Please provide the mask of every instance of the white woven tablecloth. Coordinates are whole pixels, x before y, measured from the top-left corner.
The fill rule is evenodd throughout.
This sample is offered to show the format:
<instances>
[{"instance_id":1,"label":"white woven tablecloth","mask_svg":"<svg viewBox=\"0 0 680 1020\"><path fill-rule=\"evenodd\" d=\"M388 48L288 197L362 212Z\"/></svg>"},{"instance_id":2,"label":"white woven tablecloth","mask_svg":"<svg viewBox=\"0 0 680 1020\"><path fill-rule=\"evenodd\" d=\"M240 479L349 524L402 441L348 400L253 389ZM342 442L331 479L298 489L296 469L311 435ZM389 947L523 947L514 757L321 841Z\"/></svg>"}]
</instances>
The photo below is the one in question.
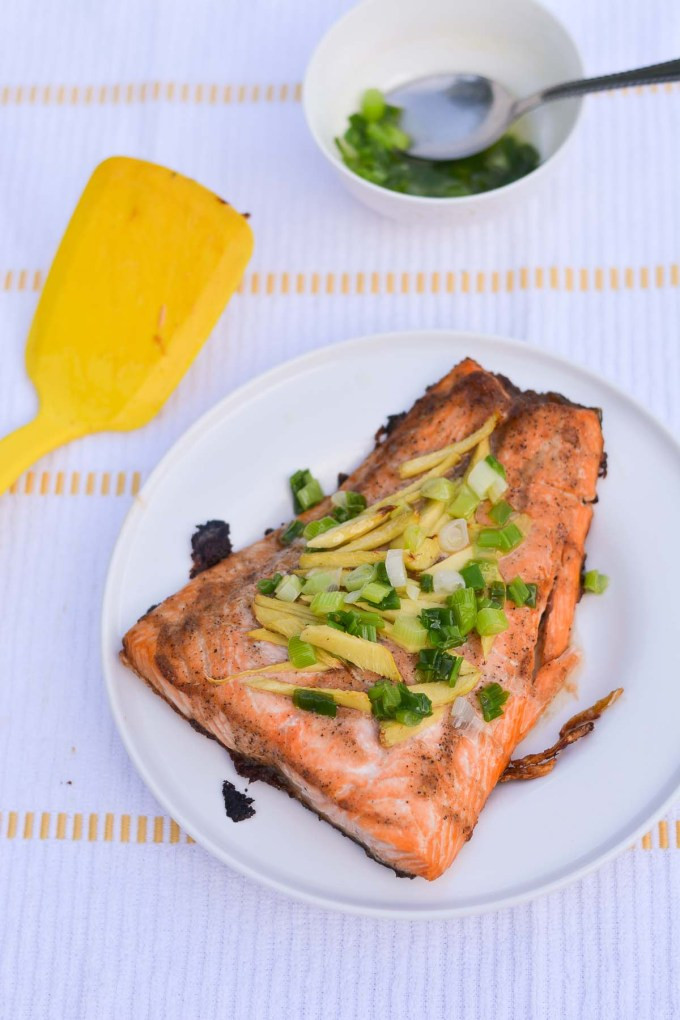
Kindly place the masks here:
<instances>
[{"instance_id":1,"label":"white woven tablecloth","mask_svg":"<svg viewBox=\"0 0 680 1020\"><path fill-rule=\"evenodd\" d=\"M407 228L379 219L347 198L314 148L303 123L298 84L315 41L346 5L342 0L191 0L43 3L38 0L4 0L0 14L0 434L28 419L36 402L23 370L23 345L44 275L73 205L96 162L114 153L152 159L195 177L251 215L257 249L242 288L185 380L153 424L132 434L94 436L46 457L0 503L0 1018L13 1018L352 1018L663 1018L679 1016L680 806L639 845L565 891L501 913L435 924L381 922L326 913L271 893L215 862L166 818L129 763L113 725L103 690L98 644L100 604L110 551L134 491L184 428L233 387L295 354L363 333L416 326L470 328L516 336L585 364L638 398L678 434L680 430L680 190L680 86L604 95L589 100L574 144L549 193L488 224L455 231ZM550 0L581 46L589 73L666 60L679 50L680 4L673 0Z\"/></svg>"}]
</instances>

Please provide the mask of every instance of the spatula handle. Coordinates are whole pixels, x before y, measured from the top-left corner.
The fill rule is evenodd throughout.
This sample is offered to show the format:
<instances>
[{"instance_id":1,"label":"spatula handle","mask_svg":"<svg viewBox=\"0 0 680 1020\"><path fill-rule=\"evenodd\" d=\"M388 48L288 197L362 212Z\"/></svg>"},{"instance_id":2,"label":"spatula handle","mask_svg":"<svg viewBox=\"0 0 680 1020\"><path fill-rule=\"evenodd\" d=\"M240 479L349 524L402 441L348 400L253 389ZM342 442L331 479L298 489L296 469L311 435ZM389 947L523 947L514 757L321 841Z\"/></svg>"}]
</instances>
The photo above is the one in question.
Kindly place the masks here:
<instances>
[{"instance_id":1,"label":"spatula handle","mask_svg":"<svg viewBox=\"0 0 680 1020\"><path fill-rule=\"evenodd\" d=\"M44 413L39 413L35 419L0 440L0 494L4 493L16 479L42 455L74 437L74 433L61 422L56 422Z\"/></svg>"}]
</instances>

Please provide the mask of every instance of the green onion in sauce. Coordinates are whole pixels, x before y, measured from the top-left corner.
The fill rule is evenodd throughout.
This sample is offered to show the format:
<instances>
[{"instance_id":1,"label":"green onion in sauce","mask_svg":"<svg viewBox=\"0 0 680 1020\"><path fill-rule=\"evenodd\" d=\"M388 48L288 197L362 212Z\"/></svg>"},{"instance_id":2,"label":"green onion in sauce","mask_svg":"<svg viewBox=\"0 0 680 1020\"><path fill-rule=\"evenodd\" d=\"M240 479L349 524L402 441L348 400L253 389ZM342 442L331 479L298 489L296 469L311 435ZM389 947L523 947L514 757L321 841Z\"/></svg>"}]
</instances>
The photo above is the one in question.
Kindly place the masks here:
<instances>
[{"instance_id":1,"label":"green onion in sauce","mask_svg":"<svg viewBox=\"0 0 680 1020\"><path fill-rule=\"evenodd\" d=\"M363 95L360 112L350 115L347 129L342 137L336 139L336 144L345 165L359 176L381 187L406 194L436 198L462 197L496 189L519 179L534 170L539 165L539 156L535 147L512 134L507 134L489 148L478 154L458 160L430 161L410 157L404 151L411 141L401 128L402 109L388 104L378 89L370 89Z\"/></svg>"}]
</instances>

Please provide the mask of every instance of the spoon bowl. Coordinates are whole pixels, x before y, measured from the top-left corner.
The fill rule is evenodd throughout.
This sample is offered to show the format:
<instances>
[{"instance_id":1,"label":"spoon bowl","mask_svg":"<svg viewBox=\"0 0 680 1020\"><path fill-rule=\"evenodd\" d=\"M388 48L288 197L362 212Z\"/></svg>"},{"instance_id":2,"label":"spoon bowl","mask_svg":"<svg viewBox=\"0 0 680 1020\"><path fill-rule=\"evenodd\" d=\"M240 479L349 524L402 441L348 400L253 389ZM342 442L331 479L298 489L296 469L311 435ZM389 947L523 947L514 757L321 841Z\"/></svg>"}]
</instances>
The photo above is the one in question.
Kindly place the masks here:
<instances>
[{"instance_id":1,"label":"spoon bowl","mask_svg":"<svg viewBox=\"0 0 680 1020\"><path fill-rule=\"evenodd\" d=\"M411 140L407 153L414 157L436 161L457 159L478 153L494 144L517 119L543 104L599 91L639 85L674 82L680 80L680 59L674 59L666 62L602 76L556 84L521 99L515 99L503 85L482 75L468 73L430 76L418 79L389 92L387 97L391 104L402 109L401 126Z\"/></svg>"},{"instance_id":2,"label":"spoon bowl","mask_svg":"<svg viewBox=\"0 0 680 1020\"><path fill-rule=\"evenodd\" d=\"M427 160L446 160L462 158L480 152L500 137L506 129L515 100L514 96L501 84L481 75L469 74L443 74L424 77L390 91L386 97L389 103L402 109L401 126L411 140L408 155Z\"/></svg>"}]
</instances>

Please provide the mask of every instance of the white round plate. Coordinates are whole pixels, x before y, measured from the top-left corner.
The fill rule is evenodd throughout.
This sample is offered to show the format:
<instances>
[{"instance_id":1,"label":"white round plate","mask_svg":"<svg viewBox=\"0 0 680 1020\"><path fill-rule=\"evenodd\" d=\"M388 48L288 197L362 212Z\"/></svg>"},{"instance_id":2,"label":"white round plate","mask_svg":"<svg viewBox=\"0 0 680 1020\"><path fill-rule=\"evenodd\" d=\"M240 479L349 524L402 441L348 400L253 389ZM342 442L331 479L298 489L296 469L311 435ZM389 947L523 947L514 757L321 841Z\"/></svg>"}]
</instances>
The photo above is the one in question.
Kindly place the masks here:
<instances>
[{"instance_id":1,"label":"white round plate","mask_svg":"<svg viewBox=\"0 0 680 1020\"><path fill-rule=\"evenodd\" d=\"M668 433L628 397L582 369L525 344L493 337L449 332L412 332L368 337L323 349L279 367L233 393L195 424L162 461L140 493L125 522L112 559L103 605L103 661L113 714L126 747L143 779L164 807L198 843L228 865L276 889L321 906L365 914L416 919L439 918L505 907L558 887L586 873L631 844L667 806L680 787L680 751L676 709L680 656L672 619L676 607L680 554L674 535L680 501L680 450ZM309 466L331 492L338 472L353 469L371 448L373 434L388 414L407 408L424 390L467 354L525 388L559 391L577 402L602 407L609 473L600 484L600 497L587 547L589 565L611 575L611 585L604 597L585 596L577 610L576 640L584 648L584 664L576 679L576 694L562 693L519 750L536 751L552 743L565 719L619 685L626 693L596 725L595 732L563 754L553 774L534 782L503 785L493 792L474 833L446 875L434 882L401 879L365 856L361 849L286 795L259 782L251 786L257 816L235 825L225 815L220 786L226 777L244 789L225 750L195 731L117 660L122 635L145 610L187 582L190 540L195 525L213 517L230 521L236 549L292 516L286 477L297 468Z\"/></svg>"}]
</instances>

